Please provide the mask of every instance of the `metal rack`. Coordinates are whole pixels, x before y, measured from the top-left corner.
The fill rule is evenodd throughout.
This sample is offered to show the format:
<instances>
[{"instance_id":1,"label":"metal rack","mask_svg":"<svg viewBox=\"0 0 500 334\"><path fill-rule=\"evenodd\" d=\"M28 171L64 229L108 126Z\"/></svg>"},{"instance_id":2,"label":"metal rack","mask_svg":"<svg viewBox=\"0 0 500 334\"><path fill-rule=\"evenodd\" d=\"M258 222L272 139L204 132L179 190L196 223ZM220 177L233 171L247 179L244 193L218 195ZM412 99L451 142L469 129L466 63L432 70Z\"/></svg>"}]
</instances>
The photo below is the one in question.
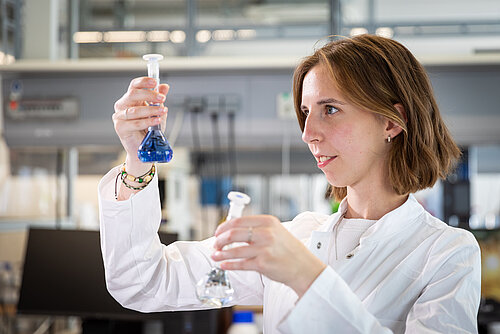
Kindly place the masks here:
<instances>
[{"instance_id":1,"label":"metal rack","mask_svg":"<svg viewBox=\"0 0 500 334\"><path fill-rule=\"evenodd\" d=\"M5 55L9 54L14 56L16 59L20 58L21 52L21 9L23 4L23 0L0 0L0 13L1 35L1 50Z\"/></svg>"}]
</instances>

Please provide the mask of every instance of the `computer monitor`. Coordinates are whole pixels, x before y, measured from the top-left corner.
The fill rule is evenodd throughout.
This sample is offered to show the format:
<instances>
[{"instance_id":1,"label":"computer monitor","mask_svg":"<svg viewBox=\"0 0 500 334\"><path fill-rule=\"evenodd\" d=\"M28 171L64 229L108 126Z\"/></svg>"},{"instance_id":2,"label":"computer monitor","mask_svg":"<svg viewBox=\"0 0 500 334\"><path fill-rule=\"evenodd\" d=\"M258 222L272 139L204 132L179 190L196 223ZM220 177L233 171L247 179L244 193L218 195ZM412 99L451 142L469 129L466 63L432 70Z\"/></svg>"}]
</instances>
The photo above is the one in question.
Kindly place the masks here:
<instances>
[{"instance_id":1,"label":"computer monitor","mask_svg":"<svg viewBox=\"0 0 500 334\"><path fill-rule=\"evenodd\" d=\"M500 229L487 230L483 229L479 230L471 230L478 242L481 249L481 293L483 298L493 300L500 305ZM496 311L500 314L500 309Z\"/></svg>"},{"instance_id":2,"label":"computer monitor","mask_svg":"<svg viewBox=\"0 0 500 334\"><path fill-rule=\"evenodd\" d=\"M105 284L104 269L101 253L99 231L37 229L31 228L29 231L19 300L17 308L19 314L55 315L74 316L96 318L137 320L158 319L165 319L165 313L142 313L123 308L119 303L114 300L108 292ZM176 240L177 234L159 233L160 239L164 244L168 244Z\"/></svg>"},{"instance_id":3,"label":"computer monitor","mask_svg":"<svg viewBox=\"0 0 500 334\"><path fill-rule=\"evenodd\" d=\"M470 230L476 238L481 249L481 295L482 299L478 316L478 323L479 333L488 332L487 328L493 323L497 322L500 318L500 229L490 230L477 230Z\"/></svg>"}]
</instances>

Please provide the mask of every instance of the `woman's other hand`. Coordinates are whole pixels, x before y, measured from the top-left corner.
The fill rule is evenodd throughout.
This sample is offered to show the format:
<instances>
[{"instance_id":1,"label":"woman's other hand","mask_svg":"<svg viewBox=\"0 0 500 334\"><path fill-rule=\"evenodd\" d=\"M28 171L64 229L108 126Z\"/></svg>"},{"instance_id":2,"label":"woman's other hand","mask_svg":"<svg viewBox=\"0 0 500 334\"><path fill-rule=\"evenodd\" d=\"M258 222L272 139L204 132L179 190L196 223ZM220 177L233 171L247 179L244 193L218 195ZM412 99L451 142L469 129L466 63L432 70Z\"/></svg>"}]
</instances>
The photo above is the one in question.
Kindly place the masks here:
<instances>
[{"instance_id":1,"label":"woman's other hand","mask_svg":"<svg viewBox=\"0 0 500 334\"><path fill-rule=\"evenodd\" d=\"M257 216L249 216L233 219L220 225L215 232L216 240L215 245L216 251L211 257L216 261L222 261L221 268L227 270L252 270L257 271L275 281L282 282L290 287L301 297L317 277L324 269L326 265L306 248L304 244L294 237L281 223L276 217L268 215L261 215ZM246 242L249 244L227 249L222 248L234 242Z\"/></svg>"}]
</instances>

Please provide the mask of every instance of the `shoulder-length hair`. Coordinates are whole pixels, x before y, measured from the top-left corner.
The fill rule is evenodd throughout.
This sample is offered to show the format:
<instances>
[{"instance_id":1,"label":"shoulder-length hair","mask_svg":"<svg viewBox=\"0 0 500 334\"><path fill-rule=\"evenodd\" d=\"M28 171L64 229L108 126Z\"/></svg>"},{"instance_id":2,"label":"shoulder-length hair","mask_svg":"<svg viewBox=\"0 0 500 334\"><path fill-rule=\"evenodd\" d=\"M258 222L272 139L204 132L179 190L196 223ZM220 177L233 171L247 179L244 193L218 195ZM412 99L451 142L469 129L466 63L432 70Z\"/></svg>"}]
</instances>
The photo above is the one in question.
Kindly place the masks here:
<instances>
[{"instance_id":1,"label":"shoulder-length hair","mask_svg":"<svg viewBox=\"0 0 500 334\"><path fill-rule=\"evenodd\" d=\"M306 115L301 111L303 80L307 73L316 65L326 66L334 83L349 102L363 109L387 118L399 125L403 130L400 134L391 140L391 147L388 157L389 181L396 193L402 195L410 193L433 186L438 178L444 178L450 172L461 153L451 136L440 114L429 79L423 67L407 48L394 40L372 35L362 35L354 37L336 40L327 44L302 61L295 70L293 81L293 93L295 110L301 130L304 130ZM331 187L329 194L339 201L347 195L347 187ZM405 108L406 121L394 106L399 103Z\"/></svg>"}]
</instances>

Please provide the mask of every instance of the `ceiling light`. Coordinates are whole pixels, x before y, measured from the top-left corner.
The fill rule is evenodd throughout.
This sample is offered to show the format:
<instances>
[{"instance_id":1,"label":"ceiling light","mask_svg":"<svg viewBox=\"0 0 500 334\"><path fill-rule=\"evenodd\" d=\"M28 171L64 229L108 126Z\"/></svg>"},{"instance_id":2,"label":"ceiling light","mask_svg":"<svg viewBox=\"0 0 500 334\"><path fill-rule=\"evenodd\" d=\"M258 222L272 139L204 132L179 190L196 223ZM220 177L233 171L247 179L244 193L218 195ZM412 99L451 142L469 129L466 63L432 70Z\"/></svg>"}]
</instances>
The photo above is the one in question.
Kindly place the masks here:
<instances>
[{"instance_id":1,"label":"ceiling light","mask_svg":"<svg viewBox=\"0 0 500 334\"><path fill-rule=\"evenodd\" d=\"M392 28L388 27L380 27L376 29L376 35L387 38L392 38L394 35L394 31Z\"/></svg>"},{"instance_id":2,"label":"ceiling light","mask_svg":"<svg viewBox=\"0 0 500 334\"><path fill-rule=\"evenodd\" d=\"M175 30L177 31L172 31L170 35L170 39L172 42L177 44L185 42L186 36L185 32L180 30Z\"/></svg>"},{"instance_id":3,"label":"ceiling light","mask_svg":"<svg viewBox=\"0 0 500 334\"><path fill-rule=\"evenodd\" d=\"M6 59L5 63L7 64L11 64L15 62L15 57L13 55L8 54L6 55Z\"/></svg>"},{"instance_id":4,"label":"ceiling light","mask_svg":"<svg viewBox=\"0 0 500 334\"><path fill-rule=\"evenodd\" d=\"M357 28L352 28L350 32L350 36L353 37L358 35L367 34L368 32L369 31L365 28L361 27Z\"/></svg>"},{"instance_id":5,"label":"ceiling light","mask_svg":"<svg viewBox=\"0 0 500 334\"><path fill-rule=\"evenodd\" d=\"M103 35L101 32L95 31L83 31L79 32L75 32L73 35L73 41L76 43L98 43L102 41Z\"/></svg>"},{"instance_id":6,"label":"ceiling light","mask_svg":"<svg viewBox=\"0 0 500 334\"><path fill-rule=\"evenodd\" d=\"M104 41L110 43L127 43L140 42L144 42L146 38L146 33L143 31L109 31L104 33Z\"/></svg>"},{"instance_id":7,"label":"ceiling light","mask_svg":"<svg viewBox=\"0 0 500 334\"><path fill-rule=\"evenodd\" d=\"M233 40L234 38L235 32L232 30L215 30L213 33L213 39L216 40L220 41L229 40Z\"/></svg>"},{"instance_id":8,"label":"ceiling light","mask_svg":"<svg viewBox=\"0 0 500 334\"><path fill-rule=\"evenodd\" d=\"M257 35L256 30L252 29L239 29L241 30L237 30L236 34L237 34L238 39L254 39L256 36Z\"/></svg>"},{"instance_id":9,"label":"ceiling light","mask_svg":"<svg viewBox=\"0 0 500 334\"><path fill-rule=\"evenodd\" d=\"M167 42L169 39L169 35L170 35L169 31L149 31L147 34L147 40L150 42Z\"/></svg>"},{"instance_id":10,"label":"ceiling light","mask_svg":"<svg viewBox=\"0 0 500 334\"><path fill-rule=\"evenodd\" d=\"M200 43L204 43L208 42L211 38L211 32L207 30L201 30L196 33L196 40Z\"/></svg>"}]
</instances>

